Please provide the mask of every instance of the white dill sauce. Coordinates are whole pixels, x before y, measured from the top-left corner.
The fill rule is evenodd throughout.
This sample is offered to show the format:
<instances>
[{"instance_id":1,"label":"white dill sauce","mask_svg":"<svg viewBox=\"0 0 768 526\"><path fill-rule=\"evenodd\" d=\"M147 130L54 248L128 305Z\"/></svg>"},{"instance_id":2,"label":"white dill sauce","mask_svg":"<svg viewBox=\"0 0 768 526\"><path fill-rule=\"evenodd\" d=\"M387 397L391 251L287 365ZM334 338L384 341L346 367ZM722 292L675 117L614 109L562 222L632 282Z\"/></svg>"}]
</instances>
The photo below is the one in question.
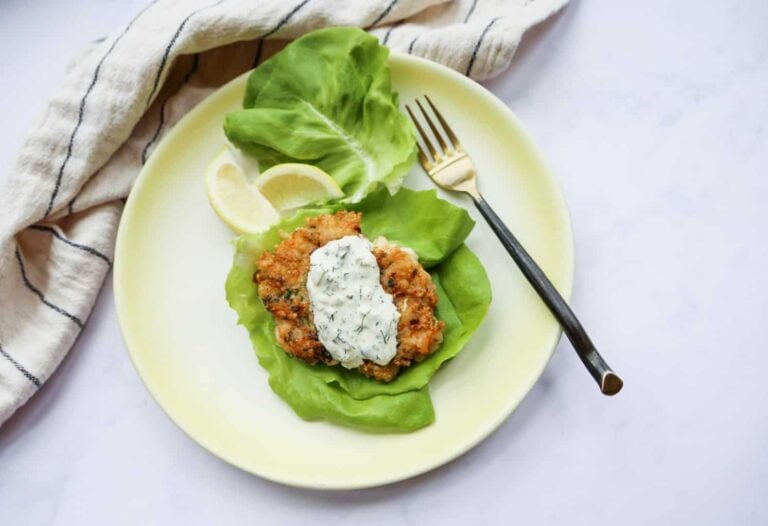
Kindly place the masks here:
<instances>
[{"instance_id":1,"label":"white dill sauce","mask_svg":"<svg viewBox=\"0 0 768 526\"><path fill-rule=\"evenodd\" d=\"M395 306L391 295L386 293L380 284L380 270L368 240L360 236L347 236L328 243L312 252L307 287L315 324L320 341L332 356L347 368L357 368L366 359L381 365L387 365L396 354L398 321L400 315Z\"/></svg>"}]
</instances>

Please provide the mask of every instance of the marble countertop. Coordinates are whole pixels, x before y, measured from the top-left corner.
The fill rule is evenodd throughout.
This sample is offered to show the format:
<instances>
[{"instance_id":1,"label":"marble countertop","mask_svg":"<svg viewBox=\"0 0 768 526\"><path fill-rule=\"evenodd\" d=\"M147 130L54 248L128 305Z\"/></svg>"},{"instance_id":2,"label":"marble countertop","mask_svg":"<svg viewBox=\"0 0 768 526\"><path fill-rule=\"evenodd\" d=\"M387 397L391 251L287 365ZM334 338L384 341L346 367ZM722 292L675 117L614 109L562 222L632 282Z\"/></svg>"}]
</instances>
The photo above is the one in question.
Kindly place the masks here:
<instances>
[{"instance_id":1,"label":"marble countertop","mask_svg":"<svg viewBox=\"0 0 768 526\"><path fill-rule=\"evenodd\" d=\"M573 2L564 12L528 34L509 70L486 85L519 115L548 159L570 205L576 244L576 285L573 305L601 350L627 383L624 392L611 400L600 395L567 342L563 340L544 375L520 407L489 439L454 462L413 480L367 491L326 493L294 489L267 482L229 466L196 445L166 417L147 392L130 363L117 326L110 282L106 285L84 332L56 374L0 431L0 523L5 525L158 524L194 525L235 523L340 525L411 524L768 524L768 410L767 276L768 184L768 4L764 0L666 1ZM131 0L61 2L4 0L0 9L0 112L0 179L6 177L22 137L60 83L67 62L83 45L126 23L142 2Z\"/></svg>"}]
</instances>

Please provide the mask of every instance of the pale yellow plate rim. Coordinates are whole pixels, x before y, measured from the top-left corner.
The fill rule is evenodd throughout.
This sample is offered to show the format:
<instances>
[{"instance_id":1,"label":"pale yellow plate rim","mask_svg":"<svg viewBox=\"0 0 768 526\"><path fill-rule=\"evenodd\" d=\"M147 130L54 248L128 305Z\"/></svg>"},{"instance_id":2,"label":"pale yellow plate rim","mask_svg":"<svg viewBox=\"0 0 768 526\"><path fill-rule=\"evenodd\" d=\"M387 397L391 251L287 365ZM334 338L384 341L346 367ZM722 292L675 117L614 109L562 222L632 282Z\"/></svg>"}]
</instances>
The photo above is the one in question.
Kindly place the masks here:
<instances>
[{"instance_id":1,"label":"pale yellow plate rim","mask_svg":"<svg viewBox=\"0 0 768 526\"><path fill-rule=\"evenodd\" d=\"M540 368L531 375L531 381L521 390L522 394L497 413L496 418L489 419L473 438L456 447L454 451L436 460L404 469L395 475L381 477L369 476L343 482L310 482L300 477L292 477L265 469L256 469L252 466L245 466L230 454L191 432L182 420L174 415L173 407L164 406L155 388L150 384L124 322L127 308L125 299L127 291L123 285L127 270L120 255L126 248L127 242L123 234L125 225L133 220L136 204L132 196L141 192L135 191L128 198L120 222L116 240L113 273L114 301L124 343L132 363L148 391L167 416L195 442L224 461L249 473L277 483L308 489L343 490L361 489L386 485L415 477L435 469L459 457L483 441L505 421L528 394L543 373L553 354L562 333L559 329L553 333L547 351L547 355ZM486 99L511 122L542 169L539 175L546 179L557 214L563 221L559 226L565 233L564 259L561 263L565 274L558 288L567 301L571 298L575 275L573 237L569 211L563 194L548 165L523 125L511 109L484 87L449 68L422 58L392 51L390 57L390 63L401 63L449 75L475 96ZM233 79L210 95L182 118L159 143L156 152L162 150L165 144L172 142L175 136L184 132L185 122L192 119L216 98L219 93L236 84L245 82L248 72ZM148 176L154 168L152 155L134 182L134 190L138 190L147 184Z\"/></svg>"}]
</instances>

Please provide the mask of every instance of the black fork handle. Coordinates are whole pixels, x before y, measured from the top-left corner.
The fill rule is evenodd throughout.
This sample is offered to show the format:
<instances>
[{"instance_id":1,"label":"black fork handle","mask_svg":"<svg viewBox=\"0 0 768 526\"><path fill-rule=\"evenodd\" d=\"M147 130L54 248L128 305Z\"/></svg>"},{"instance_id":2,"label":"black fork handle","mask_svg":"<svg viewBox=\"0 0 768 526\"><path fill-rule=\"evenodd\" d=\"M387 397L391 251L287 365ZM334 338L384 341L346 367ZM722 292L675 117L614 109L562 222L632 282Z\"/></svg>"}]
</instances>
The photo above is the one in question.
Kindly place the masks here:
<instances>
[{"instance_id":1,"label":"black fork handle","mask_svg":"<svg viewBox=\"0 0 768 526\"><path fill-rule=\"evenodd\" d=\"M623 381L611 369L596 349L585 330L569 306L537 264L479 193L474 199L475 205L527 279L560 324L580 358L605 395L614 395L622 389Z\"/></svg>"}]
</instances>

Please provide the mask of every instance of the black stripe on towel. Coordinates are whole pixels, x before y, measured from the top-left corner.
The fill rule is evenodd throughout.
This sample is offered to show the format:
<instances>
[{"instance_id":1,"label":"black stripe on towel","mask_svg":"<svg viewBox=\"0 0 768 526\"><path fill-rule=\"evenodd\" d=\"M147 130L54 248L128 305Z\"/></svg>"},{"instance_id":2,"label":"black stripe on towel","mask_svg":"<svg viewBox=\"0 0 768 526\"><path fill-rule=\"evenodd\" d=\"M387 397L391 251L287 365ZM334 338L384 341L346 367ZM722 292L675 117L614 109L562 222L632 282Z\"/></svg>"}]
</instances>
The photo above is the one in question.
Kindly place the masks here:
<instances>
[{"instance_id":1,"label":"black stripe on towel","mask_svg":"<svg viewBox=\"0 0 768 526\"><path fill-rule=\"evenodd\" d=\"M22 279L27 288L37 296L38 296L42 303L63 316L67 317L79 327L82 329L84 325L80 319L54 304L46 300L42 292L38 289L29 281L18 246L15 248L15 255L18 262L21 273Z\"/></svg>"},{"instance_id":2,"label":"black stripe on towel","mask_svg":"<svg viewBox=\"0 0 768 526\"><path fill-rule=\"evenodd\" d=\"M387 6L373 22L368 26L375 26L381 22L387 16L398 1L399 0L392 0Z\"/></svg>"},{"instance_id":3,"label":"black stripe on towel","mask_svg":"<svg viewBox=\"0 0 768 526\"><path fill-rule=\"evenodd\" d=\"M263 48L264 41L263 39L259 39L256 53L253 61L252 68L256 68L259 64Z\"/></svg>"},{"instance_id":4,"label":"black stripe on towel","mask_svg":"<svg viewBox=\"0 0 768 526\"><path fill-rule=\"evenodd\" d=\"M0 345L0 354L4 357L21 373L31 382L38 388L41 386L41 382L37 377L33 375L2 348L2 345Z\"/></svg>"},{"instance_id":5,"label":"black stripe on towel","mask_svg":"<svg viewBox=\"0 0 768 526\"><path fill-rule=\"evenodd\" d=\"M146 144L142 152L142 166L146 163L148 156L149 150L159 137L165 122L165 112L166 106L169 101L191 78L193 74L197 71L199 62L199 53L196 53L193 57L192 67L186 74L176 92L168 96L163 102L160 108L160 112L158 124L154 133L150 140Z\"/></svg>"},{"instance_id":6,"label":"black stripe on towel","mask_svg":"<svg viewBox=\"0 0 768 526\"><path fill-rule=\"evenodd\" d=\"M114 41L97 65L95 69L90 83L85 93L80 102L78 113L78 120L70 136L65 157L59 168L56 179L54 189L49 200L49 203L43 217L47 217L51 213L54 203L59 191L64 171L72 155L72 151L76 135L80 128L83 120L86 102L95 85L98 80L101 68L106 59L112 52L120 40L125 36L137 19L153 5L158 1L154 0L141 10L129 23L118 37Z\"/></svg>"},{"instance_id":7,"label":"black stripe on towel","mask_svg":"<svg viewBox=\"0 0 768 526\"><path fill-rule=\"evenodd\" d=\"M33 225L29 227L31 229L50 233L57 239L70 246L86 252L99 258L106 262L110 267L112 264L111 260L103 253L91 247L77 243L68 239L59 233L58 231L51 227L43 225Z\"/></svg>"},{"instance_id":8,"label":"black stripe on towel","mask_svg":"<svg viewBox=\"0 0 768 526\"><path fill-rule=\"evenodd\" d=\"M388 42L391 34L395 28L399 27L403 22L402 20L401 20L391 26L386 32L382 40L382 45L387 45Z\"/></svg>"},{"instance_id":9,"label":"black stripe on towel","mask_svg":"<svg viewBox=\"0 0 768 526\"><path fill-rule=\"evenodd\" d=\"M484 39L487 33L491 28L501 17L497 17L492 20L483 30L475 46L468 65L465 75L470 76L471 71L475 62L477 55L480 49Z\"/></svg>"},{"instance_id":10,"label":"black stripe on towel","mask_svg":"<svg viewBox=\"0 0 768 526\"><path fill-rule=\"evenodd\" d=\"M278 31L300 10L306 6L311 0L304 0L298 4L288 13L270 30L259 37L260 41L258 46L256 55L253 62L253 67L256 67L259 63L263 48L263 42L264 40Z\"/></svg>"},{"instance_id":11,"label":"black stripe on towel","mask_svg":"<svg viewBox=\"0 0 768 526\"><path fill-rule=\"evenodd\" d=\"M222 3L225 0L217 0L216 2L197 9L188 14L182 21L176 30L170 41L167 44L156 73L152 89L146 101L146 106L149 106L158 89L160 80L171 51L175 43L186 25L191 18L198 13L216 6Z\"/></svg>"},{"instance_id":12,"label":"black stripe on towel","mask_svg":"<svg viewBox=\"0 0 768 526\"><path fill-rule=\"evenodd\" d=\"M304 0L297 5L285 16L269 31L261 36L262 39L266 38L270 36L278 31L300 10L306 6L311 0Z\"/></svg>"},{"instance_id":13,"label":"black stripe on towel","mask_svg":"<svg viewBox=\"0 0 768 526\"><path fill-rule=\"evenodd\" d=\"M414 46L419 37L420 36L417 36L411 41L408 47L407 53L411 55L414 48Z\"/></svg>"},{"instance_id":14,"label":"black stripe on towel","mask_svg":"<svg viewBox=\"0 0 768 526\"><path fill-rule=\"evenodd\" d=\"M475 9L478 2L478 0L473 0L473 2L470 7L465 17L464 21L465 25L469 20Z\"/></svg>"}]
</instances>

